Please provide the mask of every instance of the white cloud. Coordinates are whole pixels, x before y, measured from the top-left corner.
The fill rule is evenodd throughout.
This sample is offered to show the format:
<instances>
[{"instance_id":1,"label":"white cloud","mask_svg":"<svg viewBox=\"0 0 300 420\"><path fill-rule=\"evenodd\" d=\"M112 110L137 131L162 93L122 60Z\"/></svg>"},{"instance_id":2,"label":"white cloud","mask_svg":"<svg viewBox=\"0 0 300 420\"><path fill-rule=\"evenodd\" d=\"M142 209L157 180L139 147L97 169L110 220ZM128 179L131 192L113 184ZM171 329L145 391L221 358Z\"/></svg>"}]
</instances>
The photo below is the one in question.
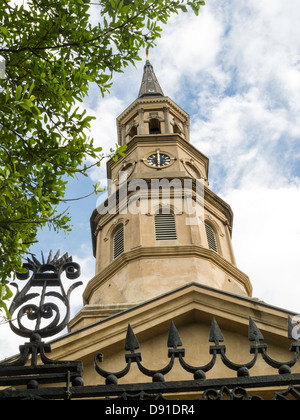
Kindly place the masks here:
<instances>
[{"instance_id":1,"label":"white cloud","mask_svg":"<svg viewBox=\"0 0 300 420\"><path fill-rule=\"evenodd\" d=\"M300 184L275 189L262 187L248 188L230 191L225 197L234 209L235 215L235 222L233 236L233 241L238 267L249 275L254 288L254 296L276 306L299 312L300 307L299 290L299 283L300 263L299 254L300 226L299 222L300 206Z\"/></svg>"},{"instance_id":2,"label":"white cloud","mask_svg":"<svg viewBox=\"0 0 300 420\"><path fill-rule=\"evenodd\" d=\"M81 269L81 275L78 281L81 281L84 285L75 289L71 296L71 310L72 308L71 316L71 320L79 311L83 305L83 299L82 295L89 281L94 277L95 273L95 260L93 255L89 254L89 248L83 243L78 251L82 256L73 255L73 260L80 265Z\"/></svg>"},{"instance_id":3,"label":"white cloud","mask_svg":"<svg viewBox=\"0 0 300 420\"><path fill-rule=\"evenodd\" d=\"M214 77L218 77L219 73L216 63L216 59L221 50L222 25L218 21L212 9L207 8L203 8L202 11L201 19L191 14L178 16L174 17L168 24L162 38L158 43L158 48L150 52L150 57L159 76L159 80L166 95L172 97L179 94L182 98L184 95L183 83L185 77L196 79L200 87L203 82L198 74L203 70L213 72Z\"/></svg>"},{"instance_id":4,"label":"white cloud","mask_svg":"<svg viewBox=\"0 0 300 420\"><path fill-rule=\"evenodd\" d=\"M113 95L105 97L107 98L99 100L95 108L90 106L86 107L88 115L96 117L96 119L91 122L91 131L90 135L94 138L94 143L95 147L102 147L105 155L109 154L111 148L116 151L116 144L118 144L118 140L116 122L116 118L123 112L126 107L124 101ZM99 168L95 166L92 171L91 169L90 176L94 183L101 182L102 187L106 185L106 160L104 160ZM96 88L91 92L95 95Z\"/></svg>"},{"instance_id":5,"label":"white cloud","mask_svg":"<svg viewBox=\"0 0 300 420\"><path fill-rule=\"evenodd\" d=\"M5 322L1 321L0 328L0 359L1 361L14 355L17 355L19 352L19 346L24 344L26 340L14 334L11 330L8 323L3 323Z\"/></svg>"},{"instance_id":6,"label":"white cloud","mask_svg":"<svg viewBox=\"0 0 300 420\"><path fill-rule=\"evenodd\" d=\"M104 150L108 150L112 147L114 147L117 142L116 120L117 116L123 112L126 107L125 103L120 99L116 97L112 96L108 96L104 99L101 98L97 105L95 109L87 108L88 115L96 116L96 120L92 121L92 131L95 141L95 146L98 147L102 146Z\"/></svg>"}]
</instances>

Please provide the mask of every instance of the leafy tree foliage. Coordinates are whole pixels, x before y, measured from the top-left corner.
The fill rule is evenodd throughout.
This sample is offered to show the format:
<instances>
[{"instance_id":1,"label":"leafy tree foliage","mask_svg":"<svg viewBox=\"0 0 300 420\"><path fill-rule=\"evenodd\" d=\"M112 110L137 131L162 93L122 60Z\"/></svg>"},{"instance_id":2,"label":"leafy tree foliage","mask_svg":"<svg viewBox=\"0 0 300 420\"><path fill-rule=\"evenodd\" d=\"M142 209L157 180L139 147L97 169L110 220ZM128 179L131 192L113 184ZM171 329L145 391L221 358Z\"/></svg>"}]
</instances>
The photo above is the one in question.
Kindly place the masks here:
<instances>
[{"instance_id":1,"label":"leafy tree foliage","mask_svg":"<svg viewBox=\"0 0 300 420\"><path fill-rule=\"evenodd\" d=\"M127 66L138 61L141 48L154 47L156 38L161 36L160 24L165 24L172 15L185 12L190 8L197 14L203 1L197 0L2 0L0 7L0 56L5 59L5 74L0 72L0 280L0 308L8 311L4 302L12 296L6 279L21 268L21 260L36 240L38 229L48 224L55 229L70 230L70 221L67 214L59 214L57 207L65 192L67 176L74 176L77 172L87 175L88 168L84 164L87 157L96 159L99 166L104 156L102 149L94 147L93 139L88 136L91 119L78 105L88 93L90 83L95 81L104 97L111 86L114 72L120 72ZM120 155L124 155L125 148L115 150L115 160ZM98 16L95 22L95 12Z\"/></svg>"}]
</instances>

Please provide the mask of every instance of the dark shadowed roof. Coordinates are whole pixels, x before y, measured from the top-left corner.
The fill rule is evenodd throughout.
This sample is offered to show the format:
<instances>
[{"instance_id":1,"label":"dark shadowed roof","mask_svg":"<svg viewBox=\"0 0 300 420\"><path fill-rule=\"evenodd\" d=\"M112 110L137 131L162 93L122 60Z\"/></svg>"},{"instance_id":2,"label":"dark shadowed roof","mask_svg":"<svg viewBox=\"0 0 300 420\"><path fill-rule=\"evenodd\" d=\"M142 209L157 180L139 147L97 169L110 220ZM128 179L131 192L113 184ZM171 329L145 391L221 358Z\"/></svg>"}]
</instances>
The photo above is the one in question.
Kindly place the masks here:
<instances>
[{"instance_id":1,"label":"dark shadowed roof","mask_svg":"<svg viewBox=\"0 0 300 420\"><path fill-rule=\"evenodd\" d=\"M160 96L164 97L164 94L155 74L153 67L149 60L147 60L145 65L144 70L143 78L139 94L139 98L155 96Z\"/></svg>"}]
</instances>

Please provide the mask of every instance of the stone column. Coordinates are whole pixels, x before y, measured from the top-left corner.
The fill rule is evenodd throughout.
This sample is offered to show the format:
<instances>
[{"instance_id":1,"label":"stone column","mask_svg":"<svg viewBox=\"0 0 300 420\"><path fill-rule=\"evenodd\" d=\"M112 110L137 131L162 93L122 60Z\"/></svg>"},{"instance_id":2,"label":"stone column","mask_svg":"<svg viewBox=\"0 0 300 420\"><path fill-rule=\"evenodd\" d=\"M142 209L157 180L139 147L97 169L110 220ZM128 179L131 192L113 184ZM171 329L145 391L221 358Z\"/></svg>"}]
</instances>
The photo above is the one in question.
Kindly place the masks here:
<instances>
[{"instance_id":1,"label":"stone column","mask_svg":"<svg viewBox=\"0 0 300 420\"><path fill-rule=\"evenodd\" d=\"M140 108L138 112L139 120L139 125L138 134L141 135L145 134L144 119L144 110L142 107L141 110Z\"/></svg>"},{"instance_id":2,"label":"stone column","mask_svg":"<svg viewBox=\"0 0 300 420\"><path fill-rule=\"evenodd\" d=\"M166 108L163 108L164 113L164 117L165 121L166 133L164 134L169 134L171 133L170 118L170 108L168 107L164 107Z\"/></svg>"},{"instance_id":3,"label":"stone column","mask_svg":"<svg viewBox=\"0 0 300 420\"><path fill-rule=\"evenodd\" d=\"M185 121L187 122L183 123L184 133L186 140L187 141L189 142L190 140L189 125L189 121Z\"/></svg>"},{"instance_id":4,"label":"stone column","mask_svg":"<svg viewBox=\"0 0 300 420\"><path fill-rule=\"evenodd\" d=\"M125 136L126 132L125 133L126 129L126 126L123 124L121 127L121 146L126 144L126 140Z\"/></svg>"}]
</instances>

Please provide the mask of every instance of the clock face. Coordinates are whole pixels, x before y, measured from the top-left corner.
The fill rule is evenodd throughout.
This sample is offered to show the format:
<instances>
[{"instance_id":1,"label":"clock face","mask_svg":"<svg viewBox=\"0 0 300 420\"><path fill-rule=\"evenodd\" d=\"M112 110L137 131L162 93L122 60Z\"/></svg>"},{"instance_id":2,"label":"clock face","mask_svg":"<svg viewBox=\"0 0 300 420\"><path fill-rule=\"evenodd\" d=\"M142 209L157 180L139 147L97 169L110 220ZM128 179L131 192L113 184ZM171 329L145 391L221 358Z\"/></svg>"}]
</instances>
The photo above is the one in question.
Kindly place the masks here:
<instances>
[{"instance_id":1,"label":"clock face","mask_svg":"<svg viewBox=\"0 0 300 420\"><path fill-rule=\"evenodd\" d=\"M167 166L170 165L171 161L171 158L167 155L158 151L156 153L151 155L147 160L148 165L149 165L155 168L162 168Z\"/></svg>"}]
</instances>

